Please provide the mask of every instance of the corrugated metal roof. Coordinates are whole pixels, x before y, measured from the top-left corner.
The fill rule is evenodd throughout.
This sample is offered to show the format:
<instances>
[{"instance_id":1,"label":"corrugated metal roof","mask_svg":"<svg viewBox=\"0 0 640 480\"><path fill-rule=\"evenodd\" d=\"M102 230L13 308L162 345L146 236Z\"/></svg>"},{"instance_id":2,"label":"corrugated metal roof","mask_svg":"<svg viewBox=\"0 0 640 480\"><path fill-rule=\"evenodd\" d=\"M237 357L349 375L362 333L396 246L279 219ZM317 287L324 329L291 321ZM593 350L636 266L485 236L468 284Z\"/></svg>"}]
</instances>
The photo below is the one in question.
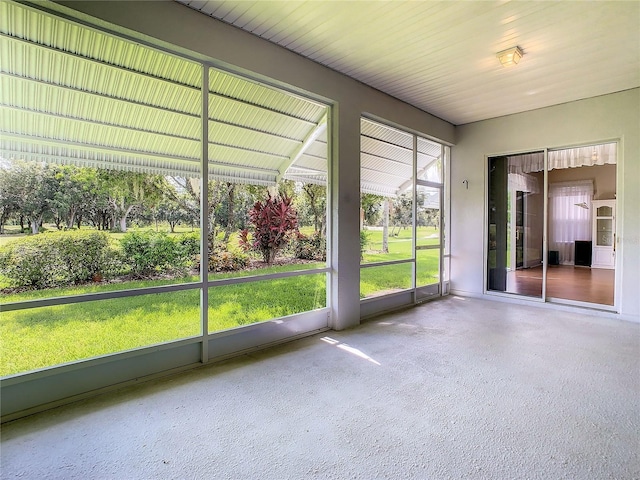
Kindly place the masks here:
<instances>
[{"instance_id":1,"label":"corrugated metal roof","mask_svg":"<svg viewBox=\"0 0 640 480\"><path fill-rule=\"evenodd\" d=\"M200 168L199 162L194 162L187 159L169 159L161 157L155 158L134 152L119 153L105 150L103 148L90 146L78 147L72 145L56 144L50 140L45 142L34 139L33 143L19 139L15 140L9 135L3 135L2 144L2 153L9 158L19 158L31 161L43 161L64 164L72 164L83 167L95 167L119 169L148 173L168 175L199 176ZM132 157L135 157L135 162L132 162Z\"/></svg>"},{"instance_id":2,"label":"corrugated metal roof","mask_svg":"<svg viewBox=\"0 0 640 480\"><path fill-rule=\"evenodd\" d=\"M253 105L239 102L232 99L222 97L210 96L209 103L209 117L222 122L226 122L286 138L302 141L308 133L314 128L316 124L312 122L302 121L293 117L275 111L263 109Z\"/></svg>"},{"instance_id":3,"label":"corrugated metal roof","mask_svg":"<svg viewBox=\"0 0 640 480\"><path fill-rule=\"evenodd\" d=\"M19 39L3 34L0 38L0 56L8 59L6 67L3 61L3 70L18 76L69 87L79 90L84 90L149 105L161 106L173 110L197 115L200 110L200 92L199 88L179 83L138 70L128 69L79 56L60 50L53 46L45 46L29 40ZM147 47L137 46L144 51L153 51ZM95 48L100 49L101 45L96 43ZM167 64L167 58L160 63ZM167 55L169 59L175 58Z\"/></svg>"},{"instance_id":4,"label":"corrugated metal roof","mask_svg":"<svg viewBox=\"0 0 640 480\"><path fill-rule=\"evenodd\" d=\"M277 111L298 119L305 120L310 123L317 124L324 114L326 106L311 101L289 93L233 75L229 73L211 69L210 78L210 88L211 92Z\"/></svg>"},{"instance_id":5,"label":"corrugated metal roof","mask_svg":"<svg viewBox=\"0 0 640 480\"><path fill-rule=\"evenodd\" d=\"M52 47L60 51L71 53L77 58L98 61L110 66L117 66L188 85L199 87L201 77L199 65L179 57L146 47L112 35L22 6L2 1L0 5L0 32L19 39L25 39L35 44Z\"/></svg>"},{"instance_id":6,"label":"corrugated metal roof","mask_svg":"<svg viewBox=\"0 0 640 480\"><path fill-rule=\"evenodd\" d=\"M413 149L413 136L406 132L363 118L361 121L361 134L370 137L378 139L387 143L402 147L406 149Z\"/></svg>"},{"instance_id":7,"label":"corrugated metal roof","mask_svg":"<svg viewBox=\"0 0 640 480\"><path fill-rule=\"evenodd\" d=\"M381 140L374 138L365 136L361 136L361 152L387 159L394 162L402 164L412 165L413 161L413 153L412 151L396 145L387 143Z\"/></svg>"},{"instance_id":8,"label":"corrugated metal roof","mask_svg":"<svg viewBox=\"0 0 640 480\"><path fill-rule=\"evenodd\" d=\"M174 55L126 40L20 4L1 2L0 7L0 55L3 60L0 66L0 155L7 157L132 170L142 172L181 175L199 175L201 122L201 65ZM325 117L327 106L242 77L210 68L209 101L209 169L211 178L266 185L274 183L294 159L304 163L305 155L301 148ZM326 170L326 141L311 146ZM326 173L318 176L326 181Z\"/></svg>"},{"instance_id":9,"label":"corrugated metal roof","mask_svg":"<svg viewBox=\"0 0 640 480\"><path fill-rule=\"evenodd\" d=\"M421 137L418 137L417 142L417 148L418 152L436 158L440 156L441 154L442 145L438 143L431 141Z\"/></svg>"},{"instance_id":10,"label":"corrugated metal roof","mask_svg":"<svg viewBox=\"0 0 640 480\"><path fill-rule=\"evenodd\" d=\"M36 138L53 139L64 142L81 143L127 150L133 150L137 151L198 159L199 153L199 141L187 140L177 136L170 136L133 130L125 127L107 126L79 120L45 115L14 109L3 108L0 114L0 129L7 133L16 133Z\"/></svg>"},{"instance_id":11,"label":"corrugated metal roof","mask_svg":"<svg viewBox=\"0 0 640 480\"><path fill-rule=\"evenodd\" d=\"M405 191L412 186L414 150L413 149L414 135L386 125L363 118L361 122L361 190L365 192L394 197ZM438 169L442 149L441 145L417 135L416 139L417 149L416 156L418 177L434 181L440 181L441 177L436 180L433 171ZM428 178L424 177L427 172Z\"/></svg>"},{"instance_id":12,"label":"corrugated metal roof","mask_svg":"<svg viewBox=\"0 0 640 480\"><path fill-rule=\"evenodd\" d=\"M194 62L55 17L23 5L4 2L0 4L0 54L3 60L0 70L0 143L2 156L79 165L123 169L151 173L198 176L200 169L201 65ZM242 183L272 185L281 177L296 181L327 184L328 146L325 126L327 106L240 76L209 68L209 168L211 178ZM414 135L364 118L361 122L361 149L362 191L394 197L412 175ZM425 168L440 156L441 145L418 137L418 168Z\"/></svg>"},{"instance_id":13,"label":"corrugated metal roof","mask_svg":"<svg viewBox=\"0 0 640 480\"><path fill-rule=\"evenodd\" d=\"M364 118L361 121L361 149L360 158L361 180L361 191L389 197L396 197L412 185L413 165L413 134ZM327 150L326 131L305 152L288 171L286 177L291 180L318 183L326 183ZM432 181L441 182L441 176L434 175L434 171L441 172L440 159L442 148L440 144L418 136L417 169L420 177Z\"/></svg>"}]
</instances>

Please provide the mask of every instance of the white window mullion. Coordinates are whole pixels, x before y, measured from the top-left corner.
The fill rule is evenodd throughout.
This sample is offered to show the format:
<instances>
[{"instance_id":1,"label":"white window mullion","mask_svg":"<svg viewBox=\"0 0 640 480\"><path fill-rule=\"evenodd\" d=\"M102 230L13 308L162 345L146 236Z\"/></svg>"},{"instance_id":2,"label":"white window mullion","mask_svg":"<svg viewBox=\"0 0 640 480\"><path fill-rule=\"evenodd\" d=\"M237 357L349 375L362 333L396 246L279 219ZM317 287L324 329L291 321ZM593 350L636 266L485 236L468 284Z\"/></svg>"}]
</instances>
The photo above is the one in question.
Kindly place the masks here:
<instances>
[{"instance_id":1,"label":"white window mullion","mask_svg":"<svg viewBox=\"0 0 640 480\"><path fill-rule=\"evenodd\" d=\"M209 130L208 126L209 108L209 66L203 63L202 68L201 103L201 182L200 215L200 250L201 254L200 269L200 283L201 287L200 306L200 310L202 342L201 363L207 363L209 358L208 345L208 261L209 257L208 234L208 220L209 216L208 195L208 179L209 175L208 154L208 146Z\"/></svg>"}]
</instances>

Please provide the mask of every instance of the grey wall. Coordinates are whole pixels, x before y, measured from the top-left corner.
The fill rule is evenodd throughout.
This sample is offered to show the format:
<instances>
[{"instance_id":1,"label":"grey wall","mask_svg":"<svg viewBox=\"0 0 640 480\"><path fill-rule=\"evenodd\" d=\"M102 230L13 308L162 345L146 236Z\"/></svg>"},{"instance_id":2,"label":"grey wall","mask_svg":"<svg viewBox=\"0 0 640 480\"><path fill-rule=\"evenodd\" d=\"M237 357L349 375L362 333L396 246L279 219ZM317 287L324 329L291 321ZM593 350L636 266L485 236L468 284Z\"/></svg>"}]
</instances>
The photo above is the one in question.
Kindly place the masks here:
<instances>
[{"instance_id":1,"label":"grey wall","mask_svg":"<svg viewBox=\"0 0 640 480\"><path fill-rule=\"evenodd\" d=\"M462 293L483 294L484 216L485 194L485 156L536 150L543 148L557 148L620 139L617 180L618 252L616 276L617 292L616 299L623 315L633 320L640 320L640 216L638 212L640 198L640 89L631 90L465 125L457 127L457 142L452 151L451 179L452 213L452 291ZM468 191L461 182L466 179L470 181Z\"/></svg>"}]
</instances>

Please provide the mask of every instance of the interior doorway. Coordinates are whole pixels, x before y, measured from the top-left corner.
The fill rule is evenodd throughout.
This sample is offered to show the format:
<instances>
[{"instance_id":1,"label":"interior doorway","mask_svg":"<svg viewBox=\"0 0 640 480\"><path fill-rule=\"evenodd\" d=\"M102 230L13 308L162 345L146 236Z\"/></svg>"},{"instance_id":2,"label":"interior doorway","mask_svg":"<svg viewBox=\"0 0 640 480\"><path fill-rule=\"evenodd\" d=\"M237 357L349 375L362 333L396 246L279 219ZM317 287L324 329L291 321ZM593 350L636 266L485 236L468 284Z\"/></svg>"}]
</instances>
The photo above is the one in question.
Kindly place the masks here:
<instances>
[{"instance_id":1,"label":"interior doorway","mask_svg":"<svg viewBox=\"0 0 640 480\"><path fill-rule=\"evenodd\" d=\"M616 233L616 185L617 143L608 143L579 147L488 157L487 247L486 290L535 298L552 302L587 304L610 307L615 305Z\"/></svg>"}]
</instances>

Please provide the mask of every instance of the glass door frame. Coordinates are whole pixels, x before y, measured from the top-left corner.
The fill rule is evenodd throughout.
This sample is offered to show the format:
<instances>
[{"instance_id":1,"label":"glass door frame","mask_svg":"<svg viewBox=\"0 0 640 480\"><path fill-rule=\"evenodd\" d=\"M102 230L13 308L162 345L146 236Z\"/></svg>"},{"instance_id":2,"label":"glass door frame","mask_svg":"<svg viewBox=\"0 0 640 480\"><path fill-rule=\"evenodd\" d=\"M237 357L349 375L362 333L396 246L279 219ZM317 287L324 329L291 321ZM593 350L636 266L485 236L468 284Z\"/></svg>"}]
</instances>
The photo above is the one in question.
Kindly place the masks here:
<instances>
[{"instance_id":1,"label":"glass door frame","mask_svg":"<svg viewBox=\"0 0 640 480\"><path fill-rule=\"evenodd\" d=\"M505 298L514 298L541 303L546 303L546 286L548 245L547 247L548 221L548 148L534 148L525 150L498 154L485 155L484 168L484 193L483 246L483 295L497 296ZM510 292L489 289L489 269L488 265L489 255L489 191L490 183L488 171L490 158L522 155L532 153L543 153L543 165L544 169L543 182L543 221L542 244L542 289L541 296L531 296Z\"/></svg>"},{"instance_id":2,"label":"glass door frame","mask_svg":"<svg viewBox=\"0 0 640 480\"><path fill-rule=\"evenodd\" d=\"M616 255L614 262L615 279L614 286L614 305L605 305L547 296L548 257L549 247L549 178L548 157L549 151L555 151L578 147L608 143L617 143L617 149L616 166L618 166L620 157L620 139L584 143L576 145L550 148L533 148L525 150L485 155L484 162L484 193L483 244L483 295L493 296L540 303L546 303L558 305L574 306L619 313L619 255ZM544 152L543 201L542 276L542 292L541 297L528 296L516 293L512 293L493 290L489 290L488 280L489 214L489 177L488 173L489 159L494 157L522 155L531 152ZM621 194L619 182L619 168L616 167L616 200L621 202ZM619 233L621 228L620 223L616 220L614 228L615 239L619 238ZM616 246L616 250L620 249Z\"/></svg>"},{"instance_id":3,"label":"glass door frame","mask_svg":"<svg viewBox=\"0 0 640 480\"><path fill-rule=\"evenodd\" d=\"M445 265L445 230L448 226L445 213L445 186L448 179L447 171L449 162L448 147L441 143L441 183L418 179L417 170L417 136L414 134L414 156L413 175L414 179L413 194L413 273L412 284L414 288L414 299L415 303L419 303L433 297L447 295L449 290L446 286L444 273ZM436 189L440 192L438 198L439 204L438 224L439 226L439 241L437 246L418 246L417 237L417 201L418 187L422 186ZM418 264L417 253L420 250L437 250L439 251L438 270L438 282L432 284L420 286L417 283Z\"/></svg>"}]
</instances>

